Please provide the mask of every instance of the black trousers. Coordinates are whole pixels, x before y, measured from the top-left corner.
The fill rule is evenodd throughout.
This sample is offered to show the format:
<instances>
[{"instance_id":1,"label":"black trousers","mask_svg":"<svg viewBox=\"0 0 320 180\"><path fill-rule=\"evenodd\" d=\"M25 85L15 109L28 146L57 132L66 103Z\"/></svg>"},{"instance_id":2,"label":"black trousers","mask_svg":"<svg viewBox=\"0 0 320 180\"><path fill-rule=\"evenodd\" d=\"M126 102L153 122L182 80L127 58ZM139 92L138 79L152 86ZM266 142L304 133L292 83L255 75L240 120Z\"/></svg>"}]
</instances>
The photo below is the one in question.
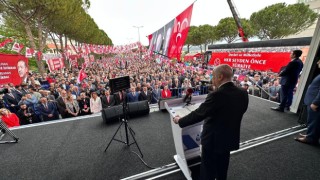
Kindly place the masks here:
<instances>
[{"instance_id":1,"label":"black trousers","mask_svg":"<svg viewBox=\"0 0 320 180\"><path fill-rule=\"evenodd\" d=\"M230 152L229 151L225 152L214 152L213 153L212 148L209 148L203 147L202 150L201 164L200 171L200 179L203 180L215 180L213 179L220 180L226 180L227 178L227 174L229 163L230 156Z\"/></svg>"}]
</instances>

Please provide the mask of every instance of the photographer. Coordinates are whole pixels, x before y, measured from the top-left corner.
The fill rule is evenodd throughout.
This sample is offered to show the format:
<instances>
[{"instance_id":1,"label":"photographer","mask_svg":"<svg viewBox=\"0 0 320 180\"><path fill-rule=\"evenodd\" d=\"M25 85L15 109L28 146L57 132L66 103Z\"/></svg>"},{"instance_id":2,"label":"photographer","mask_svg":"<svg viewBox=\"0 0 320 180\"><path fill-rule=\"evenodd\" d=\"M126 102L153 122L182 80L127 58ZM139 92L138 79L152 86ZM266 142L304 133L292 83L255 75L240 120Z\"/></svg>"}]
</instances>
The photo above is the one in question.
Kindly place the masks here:
<instances>
[{"instance_id":1,"label":"photographer","mask_svg":"<svg viewBox=\"0 0 320 180\"><path fill-rule=\"evenodd\" d=\"M20 109L17 113L18 116L20 121L20 125L23 125L35 123L39 122L39 121L32 108L31 107L27 107L27 105L23 103L21 104L20 105Z\"/></svg>"}]
</instances>

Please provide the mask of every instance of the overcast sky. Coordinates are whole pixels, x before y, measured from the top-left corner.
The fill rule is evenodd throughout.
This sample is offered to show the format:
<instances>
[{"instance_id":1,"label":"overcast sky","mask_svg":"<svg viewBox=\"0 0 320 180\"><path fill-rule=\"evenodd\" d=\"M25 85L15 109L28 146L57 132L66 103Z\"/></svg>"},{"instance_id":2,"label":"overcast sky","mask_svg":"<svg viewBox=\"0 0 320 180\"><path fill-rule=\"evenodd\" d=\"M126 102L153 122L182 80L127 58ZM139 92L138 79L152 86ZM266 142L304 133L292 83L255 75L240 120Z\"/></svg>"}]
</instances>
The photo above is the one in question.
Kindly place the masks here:
<instances>
[{"instance_id":1,"label":"overcast sky","mask_svg":"<svg viewBox=\"0 0 320 180\"><path fill-rule=\"evenodd\" d=\"M195 0L91 0L91 6L88 11L99 27L99 28L104 30L112 40L115 45L120 45L132 43L138 41L138 29L132 26L143 26L140 30L140 38L143 45L148 45L147 35L151 34L162 27L174 18L191 4ZM227 17L231 17L232 15L228 5L227 0L197 0L194 5L191 21L191 25L199 26L204 24L217 25L220 19ZM249 18L252 13L260 10L269 5L281 2L284 2L288 4L292 4L297 2L297 0L233 0L236 7L241 18Z\"/></svg>"}]
</instances>

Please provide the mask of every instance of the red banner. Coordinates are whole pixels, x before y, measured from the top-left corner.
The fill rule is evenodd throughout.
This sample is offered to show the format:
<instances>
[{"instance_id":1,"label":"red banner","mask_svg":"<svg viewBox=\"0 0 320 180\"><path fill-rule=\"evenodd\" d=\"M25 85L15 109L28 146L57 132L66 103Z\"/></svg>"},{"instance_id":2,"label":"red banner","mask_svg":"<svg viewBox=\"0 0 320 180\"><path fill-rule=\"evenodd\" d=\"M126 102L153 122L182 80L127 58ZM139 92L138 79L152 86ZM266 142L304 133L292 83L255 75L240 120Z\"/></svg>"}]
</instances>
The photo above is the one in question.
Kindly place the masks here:
<instances>
[{"instance_id":1,"label":"red banner","mask_svg":"<svg viewBox=\"0 0 320 180\"><path fill-rule=\"evenodd\" d=\"M55 71L61 70L61 69L65 67L65 65L63 59L64 58L58 58L56 59L51 59L47 60L47 64L49 68L50 72Z\"/></svg>"},{"instance_id":2,"label":"red banner","mask_svg":"<svg viewBox=\"0 0 320 180\"><path fill-rule=\"evenodd\" d=\"M21 55L16 55L0 54L0 84L13 83L14 85L18 85L22 83L22 82L26 82L28 76L29 70L28 63L28 59L25 57Z\"/></svg>"},{"instance_id":3,"label":"red banner","mask_svg":"<svg viewBox=\"0 0 320 180\"><path fill-rule=\"evenodd\" d=\"M70 55L69 58L69 62L71 67L77 68L78 66L78 55Z\"/></svg>"},{"instance_id":4,"label":"red banner","mask_svg":"<svg viewBox=\"0 0 320 180\"><path fill-rule=\"evenodd\" d=\"M7 43L11 43L13 40L9 38L6 39L2 42L0 44L0 48L4 47Z\"/></svg>"},{"instance_id":5,"label":"red banner","mask_svg":"<svg viewBox=\"0 0 320 180\"><path fill-rule=\"evenodd\" d=\"M250 69L266 71L264 70L270 70L274 72L279 72L281 67L286 66L290 60L290 52L223 52L219 53L213 52L210 60L209 63L211 65L227 64L233 67L233 68Z\"/></svg>"},{"instance_id":6,"label":"red banner","mask_svg":"<svg viewBox=\"0 0 320 180\"><path fill-rule=\"evenodd\" d=\"M168 56L171 58L176 58L180 61L181 51L185 42L187 38L188 33L191 21L192 12L193 8L193 4L192 4L184 11L176 17L174 24L172 33L169 44L168 51Z\"/></svg>"}]
</instances>

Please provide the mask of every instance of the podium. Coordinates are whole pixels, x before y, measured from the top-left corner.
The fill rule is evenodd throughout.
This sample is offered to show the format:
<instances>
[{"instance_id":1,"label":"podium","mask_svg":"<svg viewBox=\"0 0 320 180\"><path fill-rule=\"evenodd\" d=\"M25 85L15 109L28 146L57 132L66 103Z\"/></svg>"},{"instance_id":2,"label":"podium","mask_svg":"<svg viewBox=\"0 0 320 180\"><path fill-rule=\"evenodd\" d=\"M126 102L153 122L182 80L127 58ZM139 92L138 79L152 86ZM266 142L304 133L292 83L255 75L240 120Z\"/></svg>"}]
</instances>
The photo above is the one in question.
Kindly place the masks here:
<instances>
[{"instance_id":1,"label":"podium","mask_svg":"<svg viewBox=\"0 0 320 180\"><path fill-rule=\"evenodd\" d=\"M196 158L200 157L201 153L201 145L200 140L203 122L203 121L184 128L180 128L180 126L172 121L173 117L177 115L183 117L187 115L191 112L198 108L208 95L202 95L200 96L193 96L191 105L186 106L182 99L182 98L170 100L165 102L165 106L167 110L170 114L170 119L175 147L176 151L176 155L174 155L174 158L183 173L188 180L192 180L190 170L188 167L188 160L196 159Z\"/></svg>"}]
</instances>

